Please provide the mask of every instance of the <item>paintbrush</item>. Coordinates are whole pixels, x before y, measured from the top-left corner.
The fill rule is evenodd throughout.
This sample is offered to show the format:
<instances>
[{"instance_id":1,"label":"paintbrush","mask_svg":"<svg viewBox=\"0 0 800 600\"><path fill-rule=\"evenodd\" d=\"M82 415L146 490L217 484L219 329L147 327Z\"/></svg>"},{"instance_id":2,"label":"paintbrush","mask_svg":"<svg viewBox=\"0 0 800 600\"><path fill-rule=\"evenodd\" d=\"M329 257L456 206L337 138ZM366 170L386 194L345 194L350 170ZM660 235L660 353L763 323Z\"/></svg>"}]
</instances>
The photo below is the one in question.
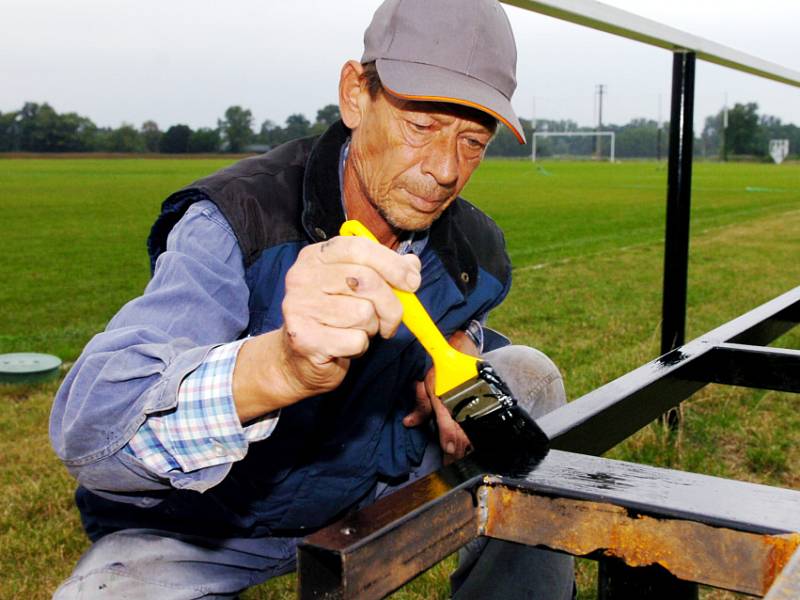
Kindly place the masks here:
<instances>
[{"instance_id":1,"label":"paintbrush","mask_svg":"<svg viewBox=\"0 0 800 600\"><path fill-rule=\"evenodd\" d=\"M435 393L467 435L477 455L496 465L519 467L540 459L549 451L549 438L515 399L508 387L491 364L484 360L458 351L449 344L414 293L393 289L403 307L402 321L431 356L435 370ZM373 234L358 220L348 220L341 226L340 235L359 236L379 243Z\"/></svg>"}]
</instances>

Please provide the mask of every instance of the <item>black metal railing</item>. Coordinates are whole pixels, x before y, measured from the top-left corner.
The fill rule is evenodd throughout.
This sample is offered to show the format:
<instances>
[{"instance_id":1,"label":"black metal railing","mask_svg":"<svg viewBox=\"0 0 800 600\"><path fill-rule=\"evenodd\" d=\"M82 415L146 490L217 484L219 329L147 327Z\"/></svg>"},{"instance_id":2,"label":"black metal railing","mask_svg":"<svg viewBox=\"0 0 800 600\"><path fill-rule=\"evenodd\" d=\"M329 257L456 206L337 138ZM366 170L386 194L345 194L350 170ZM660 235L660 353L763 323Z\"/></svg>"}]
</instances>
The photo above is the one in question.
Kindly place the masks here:
<instances>
[{"instance_id":1,"label":"black metal railing","mask_svg":"<svg viewBox=\"0 0 800 600\"><path fill-rule=\"evenodd\" d=\"M386 498L307 538L298 548L299 592L300 598L382 598L480 534L601 560L600 599L657 598L681 600L698 597L696 583L763 596L800 546L800 491L784 489L596 457L642 428L668 408L675 406L710 382L800 392L800 351L765 346L800 322L800 286L539 419L539 423L550 436L555 449L524 473L497 475L468 458L413 483ZM798 589L800 574L796 561L779 584L786 589Z\"/></svg>"}]
</instances>

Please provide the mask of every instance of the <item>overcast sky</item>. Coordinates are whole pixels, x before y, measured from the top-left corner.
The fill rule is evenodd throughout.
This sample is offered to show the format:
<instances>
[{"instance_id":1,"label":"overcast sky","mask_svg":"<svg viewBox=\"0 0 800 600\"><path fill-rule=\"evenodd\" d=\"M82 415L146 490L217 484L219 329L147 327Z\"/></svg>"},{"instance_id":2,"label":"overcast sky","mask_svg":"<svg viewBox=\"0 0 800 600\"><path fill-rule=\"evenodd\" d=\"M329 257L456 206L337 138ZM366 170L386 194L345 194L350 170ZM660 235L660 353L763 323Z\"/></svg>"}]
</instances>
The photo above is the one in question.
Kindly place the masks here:
<instances>
[{"instance_id":1,"label":"overcast sky","mask_svg":"<svg viewBox=\"0 0 800 600\"><path fill-rule=\"evenodd\" d=\"M118 127L123 121L138 125L151 118L163 128L176 123L213 127L229 105L239 104L253 111L256 129L265 118L282 125L288 115L299 111L313 121L318 107L335 102L339 67L349 58L361 58L363 32L379 2L375 0L232 0L228 2L201 0L0 0L0 113L18 109L25 101L48 102L59 112L76 111L101 125ZM506 5L519 47L518 86L513 103L520 117L530 118L535 106L537 118L570 118L586 126L596 121L595 86L606 85L603 122L622 124L635 117L669 118L671 53ZM608 0L610 4L800 72L800 0ZM728 103L757 101L761 111L800 125L800 90L698 61L697 78L696 123L721 108L727 93Z\"/></svg>"}]
</instances>

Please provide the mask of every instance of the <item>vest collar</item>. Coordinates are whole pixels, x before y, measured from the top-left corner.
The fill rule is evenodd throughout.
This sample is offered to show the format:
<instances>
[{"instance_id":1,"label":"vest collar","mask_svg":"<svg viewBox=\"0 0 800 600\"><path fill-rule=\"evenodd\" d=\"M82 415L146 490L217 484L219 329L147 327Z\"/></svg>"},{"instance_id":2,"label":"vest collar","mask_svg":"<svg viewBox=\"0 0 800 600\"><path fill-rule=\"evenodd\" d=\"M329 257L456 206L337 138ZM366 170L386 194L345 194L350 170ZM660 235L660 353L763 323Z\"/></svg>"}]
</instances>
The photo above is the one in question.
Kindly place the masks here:
<instances>
[{"instance_id":1,"label":"vest collar","mask_svg":"<svg viewBox=\"0 0 800 600\"><path fill-rule=\"evenodd\" d=\"M350 131L341 121L337 121L316 141L307 159L303 182L303 204L302 225L311 242L323 241L337 235L341 224L345 221L339 179L339 162L341 148L350 135ZM478 271L477 259L470 242L457 226L457 219L459 212L469 208L459 197L431 226L429 243L442 261L449 275L463 295L472 291L477 283Z\"/></svg>"},{"instance_id":2,"label":"vest collar","mask_svg":"<svg viewBox=\"0 0 800 600\"><path fill-rule=\"evenodd\" d=\"M337 235L340 227L345 219L342 203L339 178L339 162L341 148L351 134L341 121L336 121L314 144L307 160L303 181L303 204L302 225L309 238L314 242L323 241Z\"/></svg>"}]
</instances>

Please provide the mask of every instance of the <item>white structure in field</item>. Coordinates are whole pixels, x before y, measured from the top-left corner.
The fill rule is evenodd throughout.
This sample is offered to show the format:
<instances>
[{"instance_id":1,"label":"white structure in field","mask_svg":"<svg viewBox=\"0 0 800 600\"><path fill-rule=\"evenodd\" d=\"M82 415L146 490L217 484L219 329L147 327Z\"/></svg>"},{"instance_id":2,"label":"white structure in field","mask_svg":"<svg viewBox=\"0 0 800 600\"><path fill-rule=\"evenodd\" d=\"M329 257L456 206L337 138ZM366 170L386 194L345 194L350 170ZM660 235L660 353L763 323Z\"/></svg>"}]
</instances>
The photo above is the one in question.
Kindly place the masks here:
<instances>
[{"instance_id":1,"label":"white structure in field","mask_svg":"<svg viewBox=\"0 0 800 600\"><path fill-rule=\"evenodd\" d=\"M776 164L781 164L789 153L789 139L771 139L769 142L769 152L771 156Z\"/></svg>"},{"instance_id":2,"label":"white structure in field","mask_svg":"<svg viewBox=\"0 0 800 600\"><path fill-rule=\"evenodd\" d=\"M545 131L541 132L534 132L532 142L532 161L536 162L537 154L537 139L541 137L590 137L607 136L611 138L609 159L612 164L615 160L615 132L592 131L590 132L552 132Z\"/></svg>"}]
</instances>

